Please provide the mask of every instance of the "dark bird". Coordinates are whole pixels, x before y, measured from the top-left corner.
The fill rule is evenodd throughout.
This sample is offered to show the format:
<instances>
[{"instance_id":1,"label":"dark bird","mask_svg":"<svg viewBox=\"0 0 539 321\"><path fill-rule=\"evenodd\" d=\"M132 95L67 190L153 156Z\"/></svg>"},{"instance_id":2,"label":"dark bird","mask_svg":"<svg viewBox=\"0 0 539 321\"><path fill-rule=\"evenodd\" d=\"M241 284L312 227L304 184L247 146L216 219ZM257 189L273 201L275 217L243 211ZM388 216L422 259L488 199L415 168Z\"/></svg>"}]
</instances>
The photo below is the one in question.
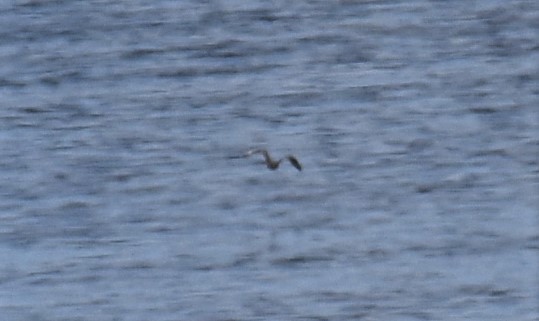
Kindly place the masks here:
<instances>
[{"instance_id":1,"label":"dark bird","mask_svg":"<svg viewBox=\"0 0 539 321\"><path fill-rule=\"evenodd\" d=\"M261 153L264 157L265 162L267 167L271 170L276 170L279 166L282 161L286 158L298 171L302 171L302 166L297 159L297 158L292 155L288 155L284 158L277 160L272 159L267 150L265 149L250 149L246 154L246 156L250 156L254 154Z\"/></svg>"}]
</instances>

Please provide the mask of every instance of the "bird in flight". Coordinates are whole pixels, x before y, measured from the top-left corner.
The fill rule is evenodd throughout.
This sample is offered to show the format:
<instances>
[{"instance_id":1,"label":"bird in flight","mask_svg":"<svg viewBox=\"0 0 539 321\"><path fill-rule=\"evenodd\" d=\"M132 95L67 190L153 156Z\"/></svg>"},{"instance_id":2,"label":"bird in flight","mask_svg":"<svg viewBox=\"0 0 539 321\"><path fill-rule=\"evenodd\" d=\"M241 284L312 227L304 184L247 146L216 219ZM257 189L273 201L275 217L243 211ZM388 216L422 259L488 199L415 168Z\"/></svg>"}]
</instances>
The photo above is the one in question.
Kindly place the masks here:
<instances>
[{"instance_id":1,"label":"bird in flight","mask_svg":"<svg viewBox=\"0 0 539 321\"><path fill-rule=\"evenodd\" d=\"M302 171L302 166L297 159L297 158L292 155L288 155L284 158L277 160L272 159L267 150L265 149L252 149L248 151L247 150L246 156L250 156L254 154L259 154L259 153L263 155L267 168L271 170L276 170L279 166L282 161L286 158L298 171Z\"/></svg>"}]
</instances>

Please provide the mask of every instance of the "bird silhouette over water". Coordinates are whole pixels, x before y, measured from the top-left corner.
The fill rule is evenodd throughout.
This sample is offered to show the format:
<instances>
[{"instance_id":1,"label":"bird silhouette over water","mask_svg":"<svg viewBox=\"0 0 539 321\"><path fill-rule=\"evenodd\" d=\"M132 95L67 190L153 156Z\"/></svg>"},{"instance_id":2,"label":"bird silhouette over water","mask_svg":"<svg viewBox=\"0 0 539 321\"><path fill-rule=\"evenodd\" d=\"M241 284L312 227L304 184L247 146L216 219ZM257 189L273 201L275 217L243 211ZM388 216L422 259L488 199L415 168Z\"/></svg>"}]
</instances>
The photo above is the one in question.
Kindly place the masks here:
<instances>
[{"instance_id":1,"label":"bird silhouette over water","mask_svg":"<svg viewBox=\"0 0 539 321\"><path fill-rule=\"evenodd\" d=\"M292 155L288 155L285 157L278 160L276 160L272 159L269 153L266 149L252 149L248 151L247 150L246 156L250 156L254 154L259 154L259 153L263 155L267 168L271 170L276 170L284 159L287 159L298 171L302 171L302 166L297 159L297 158Z\"/></svg>"}]
</instances>

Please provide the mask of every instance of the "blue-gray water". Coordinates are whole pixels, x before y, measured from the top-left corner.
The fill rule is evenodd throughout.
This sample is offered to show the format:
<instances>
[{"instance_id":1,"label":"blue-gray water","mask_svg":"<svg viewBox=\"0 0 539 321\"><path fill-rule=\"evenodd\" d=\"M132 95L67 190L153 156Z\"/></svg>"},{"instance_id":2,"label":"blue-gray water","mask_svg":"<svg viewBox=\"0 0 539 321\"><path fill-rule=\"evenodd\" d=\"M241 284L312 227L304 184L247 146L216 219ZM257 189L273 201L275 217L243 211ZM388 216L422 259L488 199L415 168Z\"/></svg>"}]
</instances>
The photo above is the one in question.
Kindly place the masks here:
<instances>
[{"instance_id":1,"label":"blue-gray water","mask_svg":"<svg viewBox=\"0 0 539 321\"><path fill-rule=\"evenodd\" d=\"M539 4L536 0L376 1L65 1L13 0L0 3L0 312L5 320L539 320L539 259ZM301 173L285 162L278 171L267 171L260 157L237 158L251 147L267 147L276 157L294 153L305 166Z\"/></svg>"}]
</instances>

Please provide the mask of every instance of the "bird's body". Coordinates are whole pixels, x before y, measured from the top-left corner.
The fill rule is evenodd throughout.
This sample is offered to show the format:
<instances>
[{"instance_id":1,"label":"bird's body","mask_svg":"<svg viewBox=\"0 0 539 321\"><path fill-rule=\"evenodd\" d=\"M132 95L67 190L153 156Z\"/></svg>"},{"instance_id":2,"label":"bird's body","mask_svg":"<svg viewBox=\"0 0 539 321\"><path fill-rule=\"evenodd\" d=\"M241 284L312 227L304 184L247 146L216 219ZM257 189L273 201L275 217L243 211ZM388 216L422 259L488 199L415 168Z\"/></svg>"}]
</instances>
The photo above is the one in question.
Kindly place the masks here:
<instances>
[{"instance_id":1,"label":"bird's body","mask_svg":"<svg viewBox=\"0 0 539 321\"><path fill-rule=\"evenodd\" d=\"M246 154L246 156L248 156L259 153L263 155L267 168L271 170L276 170L279 166L282 161L286 158L298 171L302 171L302 166L297 159L297 158L292 155L288 155L284 158L277 160L272 159L269 153L266 149L250 149Z\"/></svg>"}]
</instances>

